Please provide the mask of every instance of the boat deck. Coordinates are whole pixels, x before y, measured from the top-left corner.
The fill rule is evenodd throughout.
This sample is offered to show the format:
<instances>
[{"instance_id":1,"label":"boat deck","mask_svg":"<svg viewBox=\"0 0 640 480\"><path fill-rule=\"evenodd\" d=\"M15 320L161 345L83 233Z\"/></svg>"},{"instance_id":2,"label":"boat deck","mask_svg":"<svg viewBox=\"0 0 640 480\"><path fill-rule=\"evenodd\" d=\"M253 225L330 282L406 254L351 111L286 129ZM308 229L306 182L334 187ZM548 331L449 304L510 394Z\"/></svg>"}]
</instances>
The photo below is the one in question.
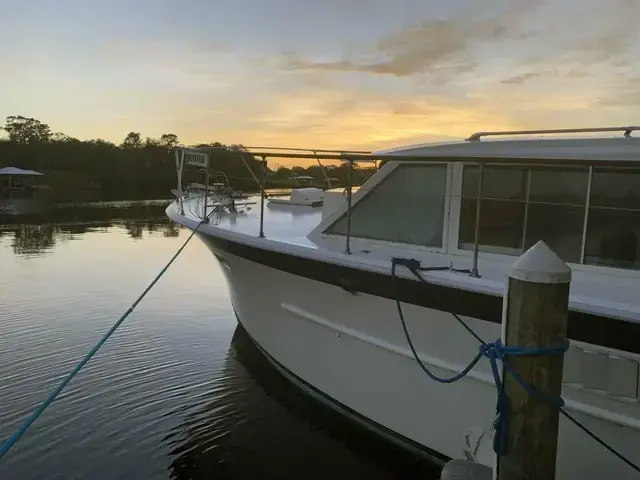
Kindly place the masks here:
<instances>
[{"instance_id":1,"label":"boat deck","mask_svg":"<svg viewBox=\"0 0 640 480\"><path fill-rule=\"evenodd\" d=\"M326 261L356 268L389 274L391 256L402 256L420 259L424 265L449 265L452 261L456 268L470 268L470 257L421 251L402 245L382 245L362 250L357 247L359 239L353 239L353 255L344 254L344 241L319 245L306 237L322 220L322 207L316 207L270 204L265 199L264 210L264 238L259 238L260 224L260 196L252 196L245 200L237 201L238 213L213 214L209 223L198 228L200 233L268 250L279 251L321 261ZM598 314L640 323L640 306L636 301L638 280L632 275L627 277L609 274L597 274L574 270L570 308L583 312ZM425 277L432 283L498 296L504 294L504 280L513 260L501 262L480 257L481 279L450 271L434 271L425 273ZM194 197L184 200L184 215L179 214L177 202L173 202L167 209L168 216L178 223L192 229L198 225L202 217L202 197ZM400 271L398 275L412 278L410 274Z\"/></svg>"},{"instance_id":2,"label":"boat deck","mask_svg":"<svg viewBox=\"0 0 640 480\"><path fill-rule=\"evenodd\" d=\"M264 210L264 234L267 239L287 244L314 249L319 248L306 237L320 222L322 214L322 207L316 207L276 204L271 204L265 199ZM226 211L220 214L216 213L211 217L210 226L243 235L258 237L260 228L260 196L250 196L247 200L236 201L238 213L230 213ZM202 202L197 197L184 202L185 217L193 222L199 222L203 215ZM210 211L213 202L209 202L208 211Z\"/></svg>"}]
</instances>

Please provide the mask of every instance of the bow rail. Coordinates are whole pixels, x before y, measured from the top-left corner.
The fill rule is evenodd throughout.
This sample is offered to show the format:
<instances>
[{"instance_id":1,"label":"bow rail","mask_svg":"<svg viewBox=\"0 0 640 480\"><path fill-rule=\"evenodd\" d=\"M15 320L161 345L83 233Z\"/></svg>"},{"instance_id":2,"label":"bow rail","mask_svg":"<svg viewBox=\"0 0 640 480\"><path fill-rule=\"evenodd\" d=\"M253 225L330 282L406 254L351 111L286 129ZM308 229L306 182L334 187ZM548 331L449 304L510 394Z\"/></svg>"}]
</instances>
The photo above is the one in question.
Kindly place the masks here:
<instances>
[{"instance_id":1,"label":"bow rail","mask_svg":"<svg viewBox=\"0 0 640 480\"><path fill-rule=\"evenodd\" d=\"M631 168L640 169L640 144L634 149L634 144L623 142L624 147L618 151L612 151L608 145L603 149L593 148L589 145L573 150L559 149L556 154L548 151L523 150L520 155L514 155L512 149L502 152L487 147L493 142L485 143L486 147L473 147L473 143L481 144L480 139L485 136L522 135L557 133L575 133L624 132L624 138L631 138L631 131L640 130L640 126L629 126L625 127L615 127L484 132L474 133L466 139L468 143L459 143L463 146L468 145L469 155L460 155L460 148L449 150L438 147L425 147L423 155L413 153L421 147L407 147L407 154L389 153L375 153L363 151L288 147L244 147L246 152L238 152L248 169L252 172L244 157L250 154L262 164L262 181L254 176L261 189L260 228L258 237L264 238L264 205L268 158L305 159L316 159L324 171L320 160L330 160L348 163L346 196L347 202L347 231L345 237L345 253L350 254L353 175L354 163L373 163L377 166L378 161L394 161L406 163L461 163L478 165L480 169L476 215L475 235L471 276L478 277L479 231L481 212L481 193L483 189L484 167L491 165L552 166L582 166L591 169L600 167ZM178 147L176 151L176 159L179 151L186 152L199 152L207 155L208 162L208 153L228 147Z\"/></svg>"}]
</instances>

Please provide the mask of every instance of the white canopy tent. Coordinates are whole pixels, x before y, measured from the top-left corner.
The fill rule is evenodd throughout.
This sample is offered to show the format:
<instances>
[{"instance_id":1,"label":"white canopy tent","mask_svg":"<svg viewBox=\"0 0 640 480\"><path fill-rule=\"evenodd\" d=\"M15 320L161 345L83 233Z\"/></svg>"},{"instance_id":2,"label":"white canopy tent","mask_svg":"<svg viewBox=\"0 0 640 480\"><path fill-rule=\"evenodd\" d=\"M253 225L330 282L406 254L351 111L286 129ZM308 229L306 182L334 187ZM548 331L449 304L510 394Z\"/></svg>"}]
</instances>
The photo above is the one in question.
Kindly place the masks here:
<instances>
[{"instance_id":1,"label":"white canopy tent","mask_svg":"<svg viewBox=\"0 0 640 480\"><path fill-rule=\"evenodd\" d=\"M28 170L22 169L15 167L7 167L3 168L0 168L0 175L17 176L23 175L26 176L39 176L44 174L32 170Z\"/></svg>"},{"instance_id":2,"label":"white canopy tent","mask_svg":"<svg viewBox=\"0 0 640 480\"><path fill-rule=\"evenodd\" d=\"M23 191L28 188L29 183L27 179L38 176L42 176L44 174L31 170L27 170L14 167L6 167L4 168L0 168L0 190L3 194L8 192L11 196L12 192Z\"/></svg>"}]
</instances>

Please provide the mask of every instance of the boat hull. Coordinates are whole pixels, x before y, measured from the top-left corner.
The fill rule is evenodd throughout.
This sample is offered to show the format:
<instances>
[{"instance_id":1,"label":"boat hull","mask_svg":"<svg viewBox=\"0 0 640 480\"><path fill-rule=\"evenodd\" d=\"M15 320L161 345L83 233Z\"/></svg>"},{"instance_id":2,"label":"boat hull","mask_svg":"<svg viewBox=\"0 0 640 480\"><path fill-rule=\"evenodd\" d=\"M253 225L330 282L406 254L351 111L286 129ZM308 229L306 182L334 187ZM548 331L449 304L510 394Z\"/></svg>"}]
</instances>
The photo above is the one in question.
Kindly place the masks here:
<instances>
[{"instance_id":1,"label":"boat hull","mask_svg":"<svg viewBox=\"0 0 640 480\"><path fill-rule=\"evenodd\" d=\"M488 364L479 365L467 378L453 384L439 384L426 377L409 351L394 300L360 292L345 285L341 287L313 279L310 275L300 276L230 253L226 243L211 236L200 236L219 260L228 283L232 303L239 320L257 345L278 368L297 384L351 417L390 439L436 460L474 455L477 460L492 466L491 437L490 429L495 413L496 392ZM403 311L416 348L425 362L436 375L447 377L462 369L478 351L478 343L446 312L410 304L403 304ZM558 479L635 478L634 472L575 427L561 418L559 441ZM640 430L619 425L595 415L588 415L570 412L602 437L629 455L639 457L637 449L629 446L640 444ZM475 331L488 341L500 337L500 324L465 317Z\"/></svg>"}]
</instances>

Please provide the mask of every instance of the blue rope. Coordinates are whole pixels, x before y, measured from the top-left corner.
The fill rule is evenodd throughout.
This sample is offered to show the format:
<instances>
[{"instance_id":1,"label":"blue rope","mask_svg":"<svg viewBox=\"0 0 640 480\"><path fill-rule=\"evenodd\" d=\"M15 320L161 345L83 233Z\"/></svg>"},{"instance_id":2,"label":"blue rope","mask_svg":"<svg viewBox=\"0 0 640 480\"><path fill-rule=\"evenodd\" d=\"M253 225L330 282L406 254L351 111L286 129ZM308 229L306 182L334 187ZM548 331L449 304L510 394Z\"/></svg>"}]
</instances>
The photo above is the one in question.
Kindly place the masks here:
<instances>
[{"instance_id":1,"label":"blue rope","mask_svg":"<svg viewBox=\"0 0 640 480\"><path fill-rule=\"evenodd\" d=\"M529 347L505 346L500 339L493 342L487 343L456 313L450 312L457 321L480 343L478 353L462 371L451 377L440 377L431 372L420 358L411 339L397 294L396 277L396 265L403 265L423 283L428 283L419 272L431 270L430 268L420 268L418 260L398 258L393 257L392 261L391 276L393 294L405 337L415 360L423 371L428 377L437 382L445 384L453 383L465 377L483 357L489 360L497 391L496 414L493 426L496 432L494 437L493 448L496 454L501 456L507 453L508 421L509 400L504 391L504 385L498 367L498 360L502 363L505 369L525 390L530 396L534 396L559 409L560 413L609 451L636 471L640 472L640 466L635 464L604 441L564 410L564 400L560 397L552 397L538 391L521 377L508 363L507 356L544 356L564 354L569 348L570 344L567 339L562 345L543 347ZM436 266L434 269L443 270Z\"/></svg>"},{"instance_id":2,"label":"blue rope","mask_svg":"<svg viewBox=\"0 0 640 480\"><path fill-rule=\"evenodd\" d=\"M555 346L535 348L526 348L503 345L502 341L499 339L493 342L480 345L480 354L489 360L498 395L496 407L496 416L494 423L495 434L493 447L496 454L503 455L507 453L508 422L507 421L509 404L498 368L498 361L502 362L506 370L525 390L531 396L536 396L558 408L563 408L564 400L560 397L553 397L543 394L535 389L513 370L505 358L509 356L540 356L557 355L565 353L569 348L568 339L564 344Z\"/></svg>"},{"instance_id":3,"label":"blue rope","mask_svg":"<svg viewBox=\"0 0 640 480\"><path fill-rule=\"evenodd\" d=\"M9 438L4 442L0 448L0 459L4 456L55 399L59 394L70 382L83 367L98 351L102 346L132 312L163 275L186 246L195 234L204 221L201 221L183 244L160 272L136 300L110 329L94 346L65 378L61 383L39 406Z\"/></svg>"}]
</instances>

